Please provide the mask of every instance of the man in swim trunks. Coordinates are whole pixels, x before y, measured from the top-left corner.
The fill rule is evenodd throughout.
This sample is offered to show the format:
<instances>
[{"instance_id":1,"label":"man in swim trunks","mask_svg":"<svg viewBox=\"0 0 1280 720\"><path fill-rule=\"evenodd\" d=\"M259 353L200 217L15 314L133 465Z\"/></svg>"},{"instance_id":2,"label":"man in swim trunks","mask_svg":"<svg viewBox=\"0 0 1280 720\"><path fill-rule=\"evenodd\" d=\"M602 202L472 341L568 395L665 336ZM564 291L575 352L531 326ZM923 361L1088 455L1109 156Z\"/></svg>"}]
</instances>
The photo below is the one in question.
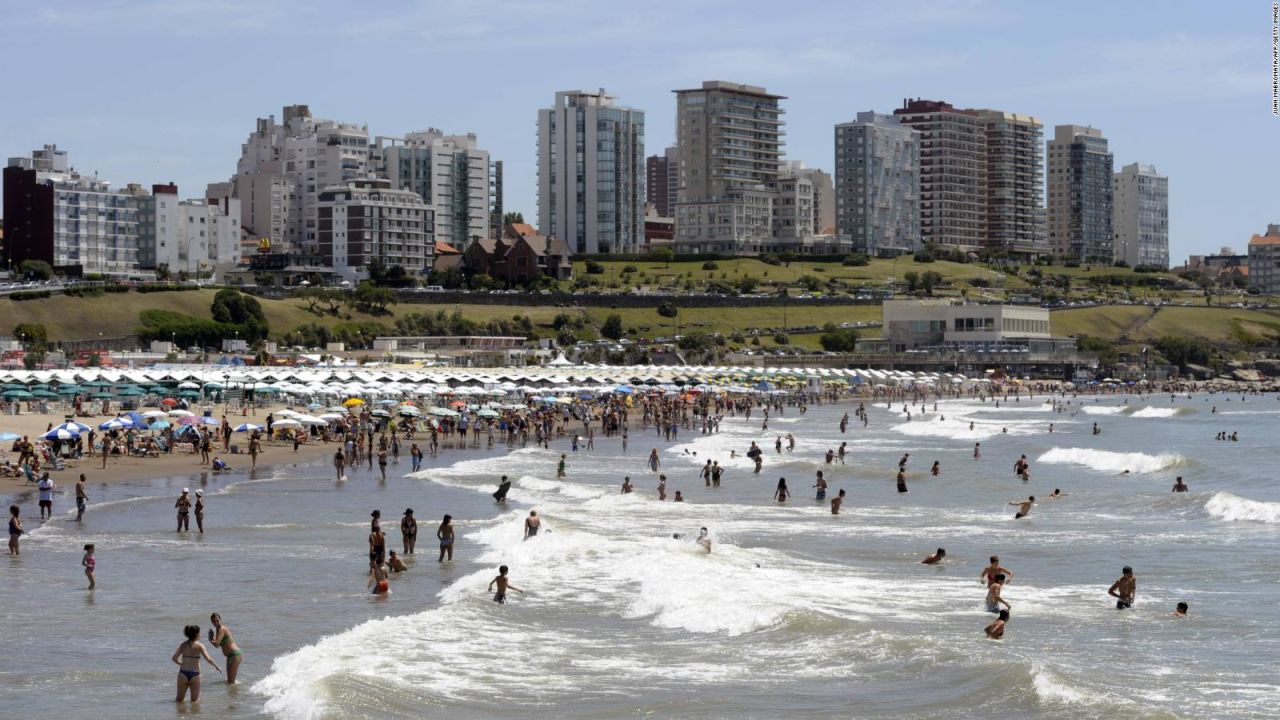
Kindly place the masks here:
<instances>
[{"instance_id":1,"label":"man in swim trunks","mask_svg":"<svg viewBox=\"0 0 1280 720\"><path fill-rule=\"evenodd\" d=\"M524 539L527 540L538 535L540 528L540 520L536 510L531 510L529 516L526 520L525 527Z\"/></svg>"},{"instance_id":2,"label":"man in swim trunks","mask_svg":"<svg viewBox=\"0 0 1280 720\"><path fill-rule=\"evenodd\" d=\"M38 482L39 500L38 502L41 515L41 520L52 519L52 496L56 485L46 471Z\"/></svg>"},{"instance_id":3,"label":"man in swim trunks","mask_svg":"<svg viewBox=\"0 0 1280 720\"><path fill-rule=\"evenodd\" d=\"M1014 519L1021 519L1026 517L1029 513L1031 508L1035 502L1035 496L1030 496L1026 501L1017 501L1009 502L1008 505L1015 506L1019 508L1014 517Z\"/></svg>"},{"instance_id":4,"label":"man in swim trunks","mask_svg":"<svg viewBox=\"0 0 1280 720\"><path fill-rule=\"evenodd\" d=\"M1122 576L1108 589L1108 594L1118 599L1115 607L1119 610L1131 608L1135 599L1136 591L1136 579L1131 566L1125 566L1122 570Z\"/></svg>"},{"instance_id":5,"label":"man in swim trunks","mask_svg":"<svg viewBox=\"0 0 1280 720\"><path fill-rule=\"evenodd\" d=\"M823 476L823 472L820 470L816 472L816 481L813 487L816 488L816 500L820 502L825 500L828 485Z\"/></svg>"},{"instance_id":6,"label":"man in swim trunks","mask_svg":"<svg viewBox=\"0 0 1280 720\"><path fill-rule=\"evenodd\" d=\"M846 493L845 489L840 489L836 497L832 498L831 503L831 513L834 515L839 515Z\"/></svg>"},{"instance_id":7,"label":"man in swim trunks","mask_svg":"<svg viewBox=\"0 0 1280 720\"><path fill-rule=\"evenodd\" d=\"M75 486L77 513L76 521L81 521L85 510L88 498L85 488L86 477L82 472Z\"/></svg>"},{"instance_id":8,"label":"man in swim trunks","mask_svg":"<svg viewBox=\"0 0 1280 720\"><path fill-rule=\"evenodd\" d=\"M1178 476L1172 489L1172 492L1186 492L1190 489L1184 482L1182 476Z\"/></svg>"}]
</instances>

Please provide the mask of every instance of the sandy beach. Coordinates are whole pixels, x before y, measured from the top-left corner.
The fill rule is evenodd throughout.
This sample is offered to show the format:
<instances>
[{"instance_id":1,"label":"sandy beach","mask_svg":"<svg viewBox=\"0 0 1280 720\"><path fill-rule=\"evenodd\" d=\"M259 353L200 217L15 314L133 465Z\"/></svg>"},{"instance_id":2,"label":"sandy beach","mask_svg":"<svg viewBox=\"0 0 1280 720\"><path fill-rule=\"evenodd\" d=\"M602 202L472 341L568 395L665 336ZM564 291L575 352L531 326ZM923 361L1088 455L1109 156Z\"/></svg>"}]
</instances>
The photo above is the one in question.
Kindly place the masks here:
<instances>
[{"instance_id":1,"label":"sandy beach","mask_svg":"<svg viewBox=\"0 0 1280 720\"><path fill-rule=\"evenodd\" d=\"M67 470L51 471L51 477L61 489L70 490L80 473L85 473L89 482L94 484L136 481L198 473L210 467L201 464L199 453L176 451L156 458L113 455L103 469L101 455L67 460ZM311 462L333 451L334 445L315 440L301 446L295 454L291 441L265 441L257 465L260 469L283 463ZM0 417L0 431L15 433L35 439L47 432L48 428L65 422L69 416L60 410L46 413L30 412ZM241 446L242 454L232 454L221 451L221 444L217 444L212 455L221 456L235 471L248 469L251 460L243 451L248 439L246 433L233 433L232 444ZM264 425L268 414L287 408L283 404L274 407L253 409L247 417L237 411L227 417L235 425L245 422ZM21 477L0 477L0 493L11 493L35 486ZM77 421L95 428L117 416L113 414L76 418ZM0 461L16 461L18 455L11 450L13 442L4 442L0 448ZM221 406L211 408L215 417L221 417Z\"/></svg>"}]
</instances>

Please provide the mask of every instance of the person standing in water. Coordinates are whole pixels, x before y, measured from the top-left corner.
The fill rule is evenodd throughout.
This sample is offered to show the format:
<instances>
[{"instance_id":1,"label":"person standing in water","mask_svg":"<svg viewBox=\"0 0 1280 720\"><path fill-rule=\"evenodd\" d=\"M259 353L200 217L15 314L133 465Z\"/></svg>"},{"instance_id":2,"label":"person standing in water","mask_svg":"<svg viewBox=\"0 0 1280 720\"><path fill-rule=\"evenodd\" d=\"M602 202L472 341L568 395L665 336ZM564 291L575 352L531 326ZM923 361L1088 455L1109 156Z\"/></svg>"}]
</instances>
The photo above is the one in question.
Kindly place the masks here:
<instances>
[{"instance_id":1,"label":"person standing in water","mask_svg":"<svg viewBox=\"0 0 1280 720\"><path fill-rule=\"evenodd\" d=\"M1175 484L1173 485L1172 492L1178 493L1179 492L1186 492L1190 489L1184 482L1182 476L1178 476L1175 481Z\"/></svg>"},{"instance_id":2,"label":"person standing in water","mask_svg":"<svg viewBox=\"0 0 1280 720\"><path fill-rule=\"evenodd\" d=\"M417 528L417 524L411 508L407 508L404 512L400 526L402 537L402 552L407 555L413 555L415 551Z\"/></svg>"},{"instance_id":3,"label":"person standing in water","mask_svg":"<svg viewBox=\"0 0 1280 720\"><path fill-rule=\"evenodd\" d=\"M437 536L440 546L440 554L437 562L443 562L447 556L450 563L453 559L454 537L454 529L452 523L452 515L445 514L442 521L437 530Z\"/></svg>"},{"instance_id":4,"label":"person standing in water","mask_svg":"<svg viewBox=\"0 0 1280 720\"><path fill-rule=\"evenodd\" d=\"M696 544L710 554L712 550L712 543L707 527L701 527L698 535L695 541Z\"/></svg>"},{"instance_id":5,"label":"person standing in water","mask_svg":"<svg viewBox=\"0 0 1280 720\"><path fill-rule=\"evenodd\" d=\"M909 492L906 482L906 477L905 468L900 466L896 476L897 492L900 493L905 493Z\"/></svg>"},{"instance_id":6,"label":"person standing in water","mask_svg":"<svg viewBox=\"0 0 1280 720\"><path fill-rule=\"evenodd\" d=\"M932 476L939 476L941 470L939 461L935 461L932 466L930 471Z\"/></svg>"},{"instance_id":7,"label":"person standing in water","mask_svg":"<svg viewBox=\"0 0 1280 720\"><path fill-rule=\"evenodd\" d=\"M773 498L780 503L784 503L790 496L785 477L779 479Z\"/></svg>"},{"instance_id":8,"label":"person standing in water","mask_svg":"<svg viewBox=\"0 0 1280 720\"><path fill-rule=\"evenodd\" d=\"M973 454L973 459L980 459L981 455L980 442L975 442Z\"/></svg>"},{"instance_id":9,"label":"person standing in water","mask_svg":"<svg viewBox=\"0 0 1280 720\"><path fill-rule=\"evenodd\" d=\"M497 503L504 503L511 486L511 482L507 475L502 475L498 488L492 495Z\"/></svg>"},{"instance_id":10,"label":"person standing in water","mask_svg":"<svg viewBox=\"0 0 1280 720\"><path fill-rule=\"evenodd\" d=\"M199 642L200 628L195 625L186 625L183 631L186 640L180 645L170 659L180 667L177 682L177 694L175 702L183 702L189 690L192 703L198 702L201 685L199 678L200 674L200 660L204 660L221 674L221 669L209 654L207 648Z\"/></svg>"},{"instance_id":11,"label":"person standing in water","mask_svg":"<svg viewBox=\"0 0 1280 720\"><path fill-rule=\"evenodd\" d=\"M633 493L634 487L629 476L624 476L624 480L621 487L621 494L628 494Z\"/></svg>"},{"instance_id":12,"label":"person standing in water","mask_svg":"<svg viewBox=\"0 0 1280 720\"><path fill-rule=\"evenodd\" d=\"M1136 579L1131 566L1125 566L1122 570L1122 577L1115 581L1108 590L1108 594L1117 599L1116 608L1120 610L1131 608L1135 600L1136 592Z\"/></svg>"},{"instance_id":13,"label":"person standing in water","mask_svg":"<svg viewBox=\"0 0 1280 720\"><path fill-rule=\"evenodd\" d=\"M82 558L82 565L86 576L89 582L88 589L92 590L96 587L95 570L96 566L95 551L95 544L86 544L84 547L84 554Z\"/></svg>"},{"instance_id":14,"label":"person standing in water","mask_svg":"<svg viewBox=\"0 0 1280 720\"><path fill-rule=\"evenodd\" d=\"M367 581L366 588L372 588L371 594L376 595L384 596L388 595L390 591L387 568L382 564L377 562L371 562L369 576Z\"/></svg>"},{"instance_id":15,"label":"person standing in water","mask_svg":"<svg viewBox=\"0 0 1280 720\"><path fill-rule=\"evenodd\" d=\"M648 466L651 472L658 472L661 465L657 448L652 448L648 461Z\"/></svg>"},{"instance_id":16,"label":"person standing in water","mask_svg":"<svg viewBox=\"0 0 1280 720\"><path fill-rule=\"evenodd\" d=\"M1003 573L999 573L994 576L993 580L988 586L988 590L985 602L985 608L987 612L1000 613L999 605L1003 604L1007 610L1011 610L1011 606L1002 597L1002 591L1006 578Z\"/></svg>"},{"instance_id":17,"label":"person standing in water","mask_svg":"<svg viewBox=\"0 0 1280 720\"><path fill-rule=\"evenodd\" d=\"M199 534L203 534L204 505L203 494L203 489L197 489L195 492L196 497L194 507L194 513L197 524Z\"/></svg>"},{"instance_id":18,"label":"person standing in water","mask_svg":"<svg viewBox=\"0 0 1280 720\"><path fill-rule=\"evenodd\" d=\"M341 447L339 447L333 457L333 464L335 469L337 481L342 481L344 472L346 465L346 459Z\"/></svg>"},{"instance_id":19,"label":"person standing in water","mask_svg":"<svg viewBox=\"0 0 1280 720\"><path fill-rule=\"evenodd\" d=\"M9 507L10 517L8 527L8 548L10 554L15 556L20 555L19 537L25 532L22 526L20 515L20 509L18 505L12 505Z\"/></svg>"},{"instance_id":20,"label":"person standing in water","mask_svg":"<svg viewBox=\"0 0 1280 720\"><path fill-rule=\"evenodd\" d=\"M566 478L566 464L567 454L562 453L558 462L556 478Z\"/></svg>"},{"instance_id":21,"label":"person standing in water","mask_svg":"<svg viewBox=\"0 0 1280 720\"><path fill-rule=\"evenodd\" d=\"M86 508L88 497L85 489L86 475L81 473L78 480L75 485L77 513L76 520L77 522L81 521Z\"/></svg>"},{"instance_id":22,"label":"person standing in water","mask_svg":"<svg viewBox=\"0 0 1280 720\"><path fill-rule=\"evenodd\" d=\"M660 474L657 488L658 498L661 502L666 500L666 492L667 480L665 474Z\"/></svg>"},{"instance_id":23,"label":"person standing in water","mask_svg":"<svg viewBox=\"0 0 1280 720\"><path fill-rule=\"evenodd\" d=\"M175 503L175 507L177 511L177 532L189 531L189 516L192 504L189 495L189 488L183 488L180 497Z\"/></svg>"},{"instance_id":24,"label":"person standing in water","mask_svg":"<svg viewBox=\"0 0 1280 720\"><path fill-rule=\"evenodd\" d=\"M501 565L499 569L499 573L490 583L488 587L488 591L493 591L496 584L497 590L493 597L493 601L500 604L505 604L506 600L506 595L509 590L513 590L522 594L525 592L510 583L508 577L509 569L507 565Z\"/></svg>"},{"instance_id":25,"label":"person standing in water","mask_svg":"<svg viewBox=\"0 0 1280 720\"><path fill-rule=\"evenodd\" d=\"M52 506L53 494L55 487L54 482L46 471L40 479L38 483L38 502L41 520L51 519L53 515Z\"/></svg>"},{"instance_id":26,"label":"person standing in water","mask_svg":"<svg viewBox=\"0 0 1280 720\"><path fill-rule=\"evenodd\" d=\"M825 500L828 484L823 475L823 471L816 471L816 481L813 487L816 488L816 501L820 502Z\"/></svg>"},{"instance_id":27,"label":"person standing in water","mask_svg":"<svg viewBox=\"0 0 1280 720\"><path fill-rule=\"evenodd\" d=\"M215 612L210 617L212 626L208 632L209 641L223 652L226 665L226 684L235 684L239 668L243 660L243 652L238 646L229 628L223 624L220 614Z\"/></svg>"},{"instance_id":28,"label":"person standing in water","mask_svg":"<svg viewBox=\"0 0 1280 720\"><path fill-rule=\"evenodd\" d=\"M531 510L529 516L526 520L524 530L524 540L527 540L538 535L541 519L539 518L536 510Z\"/></svg>"},{"instance_id":29,"label":"person standing in water","mask_svg":"<svg viewBox=\"0 0 1280 720\"><path fill-rule=\"evenodd\" d=\"M997 575L1002 575L1010 582L1014 574L1012 571L1000 565L1000 561L998 556L993 555L989 558L990 564L984 569L980 575L980 582L984 582L989 586Z\"/></svg>"},{"instance_id":30,"label":"person standing in water","mask_svg":"<svg viewBox=\"0 0 1280 720\"><path fill-rule=\"evenodd\" d=\"M831 513L834 515L839 515L846 493L845 489L840 489L836 497L832 498L831 503Z\"/></svg>"}]
</instances>

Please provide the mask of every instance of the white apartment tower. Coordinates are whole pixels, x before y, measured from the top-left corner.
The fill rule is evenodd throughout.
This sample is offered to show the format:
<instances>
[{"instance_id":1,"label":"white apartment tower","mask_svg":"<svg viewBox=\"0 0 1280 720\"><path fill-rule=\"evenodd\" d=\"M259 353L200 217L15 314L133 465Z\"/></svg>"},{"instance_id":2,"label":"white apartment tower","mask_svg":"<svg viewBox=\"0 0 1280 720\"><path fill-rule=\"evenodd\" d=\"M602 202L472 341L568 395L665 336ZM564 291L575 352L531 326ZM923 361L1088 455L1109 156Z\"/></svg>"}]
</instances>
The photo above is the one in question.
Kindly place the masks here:
<instances>
[{"instance_id":1,"label":"white apartment tower","mask_svg":"<svg viewBox=\"0 0 1280 720\"><path fill-rule=\"evenodd\" d=\"M920 248L920 141L918 132L900 122L899 116L868 112L858 112L854 121L835 126L835 170L836 180L835 221L837 235L850 239L854 250L871 255L910 252Z\"/></svg>"},{"instance_id":2,"label":"white apartment tower","mask_svg":"<svg viewBox=\"0 0 1280 720\"><path fill-rule=\"evenodd\" d=\"M475 134L459 135L446 135L440 130L432 128L425 131L410 133L403 138L377 137L376 142L376 162L379 174L391 180L393 187L413 191L420 195L433 211L435 220L434 240L448 244L461 251L473 240L488 238L490 233L491 193L491 169L489 152L478 148Z\"/></svg>"},{"instance_id":3,"label":"white apartment tower","mask_svg":"<svg viewBox=\"0 0 1280 720\"><path fill-rule=\"evenodd\" d=\"M575 91L556 92L554 106L538 111L538 220L540 233L565 241L572 253L637 253L645 241L644 226L645 184L644 111L614 105L614 97L601 89L597 92Z\"/></svg>"},{"instance_id":4,"label":"white apartment tower","mask_svg":"<svg viewBox=\"0 0 1280 720\"><path fill-rule=\"evenodd\" d=\"M1115 236L1114 258L1118 261L1123 261L1131 267L1144 266L1165 269L1169 263L1168 232L1168 177L1158 174L1154 165L1134 163L1124 166L1114 177L1114 209L1113 228Z\"/></svg>"},{"instance_id":5,"label":"white apartment tower","mask_svg":"<svg viewBox=\"0 0 1280 720\"><path fill-rule=\"evenodd\" d=\"M1101 131L1096 128L1073 125L1055 126L1055 135L1047 144L1048 165L1047 186L1047 224L1050 249L1059 257L1068 261L1109 264L1114 260L1113 212L1114 190L1113 156Z\"/></svg>"}]
</instances>

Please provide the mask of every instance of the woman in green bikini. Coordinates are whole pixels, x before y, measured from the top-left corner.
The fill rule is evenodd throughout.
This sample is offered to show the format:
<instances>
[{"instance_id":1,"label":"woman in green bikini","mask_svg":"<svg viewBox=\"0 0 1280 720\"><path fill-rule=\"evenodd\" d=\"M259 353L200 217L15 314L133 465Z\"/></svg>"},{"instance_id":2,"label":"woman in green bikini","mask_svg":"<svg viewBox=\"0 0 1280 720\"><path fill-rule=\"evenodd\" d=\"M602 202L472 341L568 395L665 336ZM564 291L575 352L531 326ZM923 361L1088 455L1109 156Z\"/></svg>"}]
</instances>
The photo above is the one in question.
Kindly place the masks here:
<instances>
[{"instance_id":1,"label":"woman in green bikini","mask_svg":"<svg viewBox=\"0 0 1280 720\"><path fill-rule=\"evenodd\" d=\"M243 652L237 645L229 628L223 624L220 615L215 612L211 616L212 627L208 632L210 642L221 649L226 659L226 684L235 684L239 666L243 659Z\"/></svg>"},{"instance_id":2,"label":"woman in green bikini","mask_svg":"<svg viewBox=\"0 0 1280 720\"><path fill-rule=\"evenodd\" d=\"M177 679L177 691L176 702L183 702L188 689L193 703L198 701L201 687L200 677L200 660L205 660L217 670L221 672L203 644L199 642L200 628L195 625L186 625L183 632L186 639L173 654L171 660L180 667Z\"/></svg>"}]
</instances>

